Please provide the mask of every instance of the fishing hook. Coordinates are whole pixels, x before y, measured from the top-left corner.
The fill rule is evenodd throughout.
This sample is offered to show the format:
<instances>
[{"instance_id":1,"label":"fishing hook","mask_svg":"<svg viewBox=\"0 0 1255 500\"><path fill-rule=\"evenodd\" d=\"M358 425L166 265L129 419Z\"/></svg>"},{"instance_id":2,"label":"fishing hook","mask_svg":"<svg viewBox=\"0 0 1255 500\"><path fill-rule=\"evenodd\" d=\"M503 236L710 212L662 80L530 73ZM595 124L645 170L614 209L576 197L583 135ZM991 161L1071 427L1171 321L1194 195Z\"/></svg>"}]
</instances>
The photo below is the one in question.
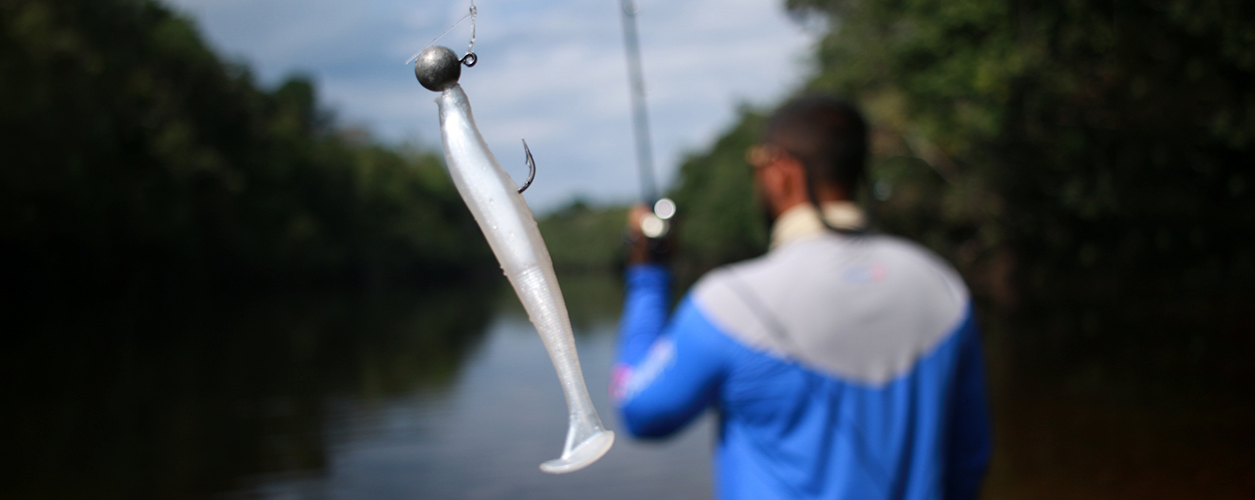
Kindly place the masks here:
<instances>
[{"instance_id":1,"label":"fishing hook","mask_svg":"<svg viewBox=\"0 0 1255 500\"><path fill-rule=\"evenodd\" d=\"M534 160L525 140L522 140L525 151L525 161L529 169L529 175L523 186L519 188L517 192L520 194L524 192L532 183L534 179L536 171Z\"/></svg>"},{"instance_id":2,"label":"fishing hook","mask_svg":"<svg viewBox=\"0 0 1255 500\"><path fill-rule=\"evenodd\" d=\"M477 62L477 55L472 52L468 52L458 61L463 64L469 68L474 66Z\"/></svg>"}]
</instances>

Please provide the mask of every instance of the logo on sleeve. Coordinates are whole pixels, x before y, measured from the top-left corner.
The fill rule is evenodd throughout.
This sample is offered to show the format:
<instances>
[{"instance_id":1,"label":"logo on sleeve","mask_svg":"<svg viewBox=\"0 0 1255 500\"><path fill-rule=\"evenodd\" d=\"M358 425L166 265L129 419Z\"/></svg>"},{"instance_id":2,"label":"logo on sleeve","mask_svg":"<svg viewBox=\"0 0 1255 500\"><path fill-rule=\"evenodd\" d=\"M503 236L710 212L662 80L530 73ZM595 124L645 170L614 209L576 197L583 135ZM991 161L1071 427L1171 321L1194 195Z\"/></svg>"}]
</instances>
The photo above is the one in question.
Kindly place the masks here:
<instances>
[{"instance_id":1,"label":"logo on sleeve","mask_svg":"<svg viewBox=\"0 0 1255 500\"><path fill-rule=\"evenodd\" d=\"M611 398L619 404L624 404L642 391L658 377L674 360L674 343L669 337L663 337L655 341L646 357L638 366L634 367L624 363L620 363L613 368L610 392Z\"/></svg>"}]
</instances>

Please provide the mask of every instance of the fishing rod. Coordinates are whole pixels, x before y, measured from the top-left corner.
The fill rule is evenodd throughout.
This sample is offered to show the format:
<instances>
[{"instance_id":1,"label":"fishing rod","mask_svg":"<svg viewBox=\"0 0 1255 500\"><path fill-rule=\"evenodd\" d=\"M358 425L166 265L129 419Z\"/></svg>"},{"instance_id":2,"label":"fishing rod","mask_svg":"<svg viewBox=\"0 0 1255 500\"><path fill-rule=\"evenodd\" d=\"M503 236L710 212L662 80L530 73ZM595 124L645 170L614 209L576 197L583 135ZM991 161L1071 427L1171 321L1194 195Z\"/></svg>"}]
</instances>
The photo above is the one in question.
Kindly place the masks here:
<instances>
[{"instance_id":1,"label":"fishing rod","mask_svg":"<svg viewBox=\"0 0 1255 500\"><path fill-rule=\"evenodd\" d=\"M670 219L676 214L676 204L668 198L658 198L654 175L653 159L648 120L644 81L640 53L636 19L639 8L633 0L620 0L630 92L633 111L634 134L636 145L636 155L642 190L642 202L652 206L652 212L641 220L641 233L652 240L662 239L670 232Z\"/></svg>"}]
</instances>

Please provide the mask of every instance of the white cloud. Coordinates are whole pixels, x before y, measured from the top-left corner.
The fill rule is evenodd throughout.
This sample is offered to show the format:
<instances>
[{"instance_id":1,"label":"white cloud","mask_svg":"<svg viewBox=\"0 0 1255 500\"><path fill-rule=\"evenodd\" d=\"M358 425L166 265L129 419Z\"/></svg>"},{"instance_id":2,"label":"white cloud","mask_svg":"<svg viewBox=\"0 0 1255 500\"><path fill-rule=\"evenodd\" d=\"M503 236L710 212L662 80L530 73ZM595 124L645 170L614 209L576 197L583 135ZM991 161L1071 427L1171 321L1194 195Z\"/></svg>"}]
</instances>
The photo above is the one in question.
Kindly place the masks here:
<instances>
[{"instance_id":1,"label":"white cloud","mask_svg":"<svg viewBox=\"0 0 1255 500\"><path fill-rule=\"evenodd\" d=\"M538 178L526 197L538 211L554 208L579 195L596 200L629 200L638 192L621 21L618 0L529 2L478 0L476 52L481 64L463 71L462 83L470 97L480 129L508 171L522 176L520 138L526 138L538 160ZM439 133L433 94L420 87L403 61L465 14L469 1L225 0L167 0L195 18L213 45L230 57L248 61L266 85L296 71L317 79L322 97L346 122L365 125L386 141L438 144ZM703 147L731 122L737 102L773 103L799 83L812 37L786 19L779 0L639 0L638 19L658 179L669 180L685 151ZM438 42L458 52L465 50L471 28L465 21Z\"/></svg>"}]
</instances>

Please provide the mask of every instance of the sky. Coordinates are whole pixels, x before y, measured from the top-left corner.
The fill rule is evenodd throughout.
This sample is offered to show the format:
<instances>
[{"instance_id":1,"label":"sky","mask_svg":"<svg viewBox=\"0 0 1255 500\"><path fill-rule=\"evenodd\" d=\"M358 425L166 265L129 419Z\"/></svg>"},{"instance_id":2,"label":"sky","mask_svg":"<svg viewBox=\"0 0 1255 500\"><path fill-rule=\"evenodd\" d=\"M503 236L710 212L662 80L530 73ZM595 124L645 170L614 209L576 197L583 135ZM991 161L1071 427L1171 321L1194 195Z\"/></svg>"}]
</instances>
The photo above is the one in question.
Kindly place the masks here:
<instances>
[{"instance_id":1,"label":"sky","mask_svg":"<svg viewBox=\"0 0 1255 500\"><path fill-rule=\"evenodd\" d=\"M476 67L464 68L460 82L468 95L478 127L505 170L519 180L527 175L520 139L526 139L537 166L536 181L524 196L535 212L544 213L580 199L598 203L623 203L641 196L635 148L619 0L566 0L536 1L476 0ZM335 113L340 124L365 128L382 142L439 148L440 136L435 94L419 86L406 60L468 13L470 0L166 0L172 7L194 20L211 45L228 60L248 64L261 85L274 86L292 73L313 77L321 105ZM809 54L818 34L790 20L782 10L783 0L638 0L637 18L657 178L663 189L673 184L677 168L686 155L706 149L734 121L738 105L773 106L799 87L810 71ZM471 29L466 19L437 42L460 54L466 51Z\"/></svg>"}]
</instances>

